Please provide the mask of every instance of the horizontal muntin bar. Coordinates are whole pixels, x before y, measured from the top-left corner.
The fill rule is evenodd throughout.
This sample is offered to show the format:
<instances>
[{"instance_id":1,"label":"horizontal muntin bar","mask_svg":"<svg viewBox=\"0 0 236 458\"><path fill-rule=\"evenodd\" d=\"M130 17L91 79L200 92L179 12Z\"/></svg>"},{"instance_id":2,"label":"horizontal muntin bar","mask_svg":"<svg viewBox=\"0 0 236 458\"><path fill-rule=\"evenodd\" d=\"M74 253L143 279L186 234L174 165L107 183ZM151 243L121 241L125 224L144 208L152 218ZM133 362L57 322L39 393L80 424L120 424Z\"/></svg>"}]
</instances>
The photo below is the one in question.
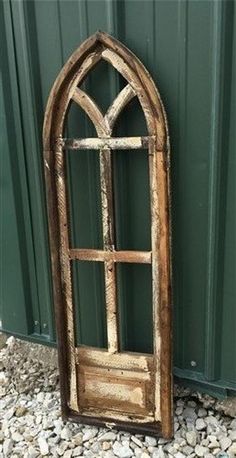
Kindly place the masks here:
<instances>
[{"instance_id":1,"label":"horizontal muntin bar","mask_svg":"<svg viewBox=\"0 0 236 458\"><path fill-rule=\"evenodd\" d=\"M91 249L69 249L69 257L71 260L88 261L97 261L104 262L111 261L115 262L134 263L138 263L151 264L152 260L152 253L149 251L133 251L129 250L123 251L111 251Z\"/></svg>"},{"instance_id":2,"label":"horizontal muntin bar","mask_svg":"<svg viewBox=\"0 0 236 458\"><path fill-rule=\"evenodd\" d=\"M66 149L100 149L98 150L105 149L137 149L148 148L150 140L155 137L149 136L143 136L141 137L114 137L96 138L98 137L92 138L80 138L78 139L68 138L63 139L63 148Z\"/></svg>"}]
</instances>

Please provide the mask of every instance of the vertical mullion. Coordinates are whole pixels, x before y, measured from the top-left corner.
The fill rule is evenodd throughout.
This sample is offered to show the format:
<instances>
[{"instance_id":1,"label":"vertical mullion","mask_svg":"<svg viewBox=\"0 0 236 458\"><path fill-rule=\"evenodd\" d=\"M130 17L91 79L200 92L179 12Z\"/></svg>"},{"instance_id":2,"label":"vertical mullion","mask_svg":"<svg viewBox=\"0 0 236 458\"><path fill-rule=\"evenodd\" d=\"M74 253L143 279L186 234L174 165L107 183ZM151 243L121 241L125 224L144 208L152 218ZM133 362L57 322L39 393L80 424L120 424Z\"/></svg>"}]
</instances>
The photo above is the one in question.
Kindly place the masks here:
<instances>
[{"instance_id":1,"label":"vertical mullion","mask_svg":"<svg viewBox=\"0 0 236 458\"><path fill-rule=\"evenodd\" d=\"M104 250L110 251L114 250L114 223L113 200L112 179L112 175L111 152L109 148L100 149L100 170L101 192L102 212L103 234L103 240ZM118 339L117 305L116 276L115 262L111 261L104 262L105 284L106 315L107 323L108 351L113 354L119 350Z\"/></svg>"},{"instance_id":2,"label":"vertical mullion","mask_svg":"<svg viewBox=\"0 0 236 458\"><path fill-rule=\"evenodd\" d=\"M68 234L69 228L67 214L66 184L65 169L65 161L62 146L60 139L57 143L55 154L55 164L57 195L57 200L59 220L60 242L60 253L61 271L63 290L64 300L66 307L67 342L68 350L69 369L70 389L70 397L69 401L70 407L74 410L79 410L77 395L76 370L75 357L75 342L74 319L74 311L72 293L71 266L69 255L69 238Z\"/></svg>"}]
</instances>

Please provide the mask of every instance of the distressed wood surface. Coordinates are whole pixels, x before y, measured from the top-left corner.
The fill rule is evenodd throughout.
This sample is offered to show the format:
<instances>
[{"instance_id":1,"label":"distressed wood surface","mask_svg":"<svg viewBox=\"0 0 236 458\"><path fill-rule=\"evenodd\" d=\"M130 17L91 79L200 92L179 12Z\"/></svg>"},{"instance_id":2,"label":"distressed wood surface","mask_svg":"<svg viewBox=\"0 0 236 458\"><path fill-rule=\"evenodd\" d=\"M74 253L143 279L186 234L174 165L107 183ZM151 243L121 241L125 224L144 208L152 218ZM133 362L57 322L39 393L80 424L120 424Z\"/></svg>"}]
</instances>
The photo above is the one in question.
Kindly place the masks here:
<instances>
[{"instance_id":1,"label":"distressed wood surface","mask_svg":"<svg viewBox=\"0 0 236 458\"><path fill-rule=\"evenodd\" d=\"M66 199L65 172L65 163L63 155L62 142L59 140L56 145L55 158L55 164L57 195L58 208L60 232L61 236L60 241L61 242L60 249L60 255L62 286L63 290L62 291L65 298L65 302L67 313L67 330L68 345L70 350L69 355L68 367L69 371L68 376L70 380L70 394L69 405L74 410L79 410L77 392L75 354L73 350L75 347L75 334L74 315L72 295L71 269L70 260L68 254L69 245L68 228L67 208Z\"/></svg>"},{"instance_id":2,"label":"distressed wood surface","mask_svg":"<svg viewBox=\"0 0 236 458\"><path fill-rule=\"evenodd\" d=\"M147 422L136 422L136 416L128 417L124 420L120 414L120 418L116 418L115 422L111 415L106 417L101 415L97 416L96 411L88 412L87 415L84 411L83 415L76 413L78 412L70 411L69 414L68 419L72 421L77 423L91 425L111 429L126 431L133 434L139 434L144 435L148 432L149 435L155 436L159 436L162 434L161 423L159 422L153 422L153 419ZM138 421L141 418L137 416Z\"/></svg>"},{"instance_id":3,"label":"distressed wood surface","mask_svg":"<svg viewBox=\"0 0 236 458\"><path fill-rule=\"evenodd\" d=\"M119 369L129 370L144 372L153 372L154 362L153 355L145 354L140 354L132 352L121 352L113 354L109 353L104 349L99 349L94 347L82 346L78 346L75 351L77 356L77 362L79 362L85 366L92 366Z\"/></svg>"},{"instance_id":4,"label":"distressed wood surface","mask_svg":"<svg viewBox=\"0 0 236 458\"><path fill-rule=\"evenodd\" d=\"M152 258L152 291L153 313L153 324L155 331L153 335L153 344L154 354L156 355L155 380L155 421L161 421L161 412L160 407L161 403L160 382L160 371L161 349L161 339L160 318L159 303L160 305L159 286L159 267L160 263L158 249L158 242L160 234L159 219L159 206L157 182L158 181L157 166L157 157L158 153L156 150L156 144L154 140L150 145L149 152L149 163L150 185L151 213L151 236Z\"/></svg>"},{"instance_id":5,"label":"distressed wood surface","mask_svg":"<svg viewBox=\"0 0 236 458\"><path fill-rule=\"evenodd\" d=\"M79 368L80 389L79 394L81 405L86 411L92 408L100 408L100 415L104 415L104 411L110 411L110 415L117 413L123 416L129 414L137 416L141 415L141 422L155 421L152 409L153 402L151 386L150 374L146 373L137 373L114 369L110 369L108 374L103 368L95 368L85 367L80 365Z\"/></svg>"},{"instance_id":6,"label":"distressed wood surface","mask_svg":"<svg viewBox=\"0 0 236 458\"><path fill-rule=\"evenodd\" d=\"M83 409L83 414L86 416L99 419L99 418L103 419L106 418L105 423L105 428L112 429L110 428L125 430L124 426L128 423L130 427L129 427L128 431L133 431L132 424L138 426L142 425L142 424L146 426L146 428L140 429L137 428L136 432L139 433L147 431L154 435L158 435L159 429L151 427L154 423L153 415L148 416L148 415L139 414L131 413L130 414L117 412L111 409L104 409L102 410L94 407L88 407Z\"/></svg>"},{"instance_id":7,"label":"distressed wood surface","mask_svg":"<svg viewBox=\"0 0 236 458\"><path fill-rule=\"evenodd\" d=\"M150 137L145 136L143 137L116 137L92 138L70 139L63 139L63 145L65 149L70 149L74 150L79 149L98 149L109 148L114 150L116 149L121 150L125 150L127 149L132 150L145 148L149 147Z\"/></svg>"},{"instance_id":8,"label":"distressed wood surface","mask_svg":"<svg viewBox=\"0 0 236 458\"><path fill-rule=\"evenodd\" d=\"M97 105L95 101L82 90L78 88L76 88L72 98L85 112L88 116L94 125L97 133L100 138L106 134L110 135L110 129L108 123L104 119L103 115ZM67 147L67 141L63 144ZM75 139L72 139L74 146ZM95 140L94 138L89 140Z\"/></svg>"},{"instance_id":9,"label":"distressed wood surface","mask_svg":"<svg viewBox=\"0 0 236 458\"><path fill-rule=\"evenodd\" d=\"M68 60L55 82L49 97L45 114L43 135L45 172L54 293L54 298L58 340L61 395L63 416L82 422L93 423L150 434L161 434L165 437L171 437L173 429L172 424L171 326L171 297L169 207L170 196L169 187L169 139L165 112L158 92L149 74L140 61L124 46L116 40L103 32L97 32L80 46ZM133 149L148 148L151 204L151 252L119 251L115 250L111 155L115 149ZM70 248L67 209L65 162L64 158L67 148L78 149L99 149L104 250L97 250ZM117 262L152 263L153 318L154 352L153 356L119 351L116 280L115 267ZM104 262L108 337L109 346L108 351L85 347L76 348L74 330L74 310L70 269L72 259ZM127 84L113 101L104 115L93 99L79 87L87 75L101 59L106 60L127 80ZM112 133L116 120L126 105L137 95L147 123L148 137L113 138ZM95 126L98 139L62 139L66 116L71 100L81 106ZM114 387L109 399L109 384ZM96 398L96 382L99 394Z\"/></svg>"},{"instance_id":10,"label":"distressed wood surface","mask_svg":"<svg viewBox=\"0 0 236 458\"><path fill-rule=\"evenodd\" d=\"M127 84L121 91L117 96L113 102L108 109L106 114L104 118L106 123L109 125L110 129L111 132L118 117L125 107L135 96L135 92L130 84Z\"/></svg>"},{"instance_id":11,"label":"distressed wood surface","mask_svg":"<svg viewBox=\"0 0 236 458\"><path fill-rule=\"evenodd\" d=\"M140 355L133 353L118 353L112 354L106 351L85 347L81 347L77 349L77 355L79 362L79 378L81 383L79 389L79 397L81 405L86 413L92 412L92 409L101 409L100 416L106 412L106 416L117 414L119 419L122 416L128 419L128 415L135 416L137 422L145 422L154 421L153 401L154 401L153 381L154 375L153 367L154 365L153 356L149 355Z\"/></svg>"},{"instance_id":12,"label":"distressed wood surface","mask_svg":"<svg viewBox=\"0 0 236 458\"><path fill-rule=\"evenodd\" d=\"M100 172L101 194L102 217L103 235L103 240L104 250L111 251L115 249L114 232L114 223L112 177L111 152L109 148L100 150ZM115 265L114 261L110 260L104 262L105 284L105 294L106 310L107 328L108 350L109 352L114 353L119 350L118 333L118 317L117 298L116 275Z\"/></svg>"},{"instance_id":13,"label":"distressed wood surface","mask_svg":"<svg viewBox=\"0 0 236 458\"><path fill-rule=\"evenodd\" d=\"M92 249L69 249L69 255L70 259L84 261L96 261L100 262L109 261L117 262L134 263L138 263L151 264L152 260L152 256L151 252L139 251L108 251Z\"/></svg>"}]
</instances>

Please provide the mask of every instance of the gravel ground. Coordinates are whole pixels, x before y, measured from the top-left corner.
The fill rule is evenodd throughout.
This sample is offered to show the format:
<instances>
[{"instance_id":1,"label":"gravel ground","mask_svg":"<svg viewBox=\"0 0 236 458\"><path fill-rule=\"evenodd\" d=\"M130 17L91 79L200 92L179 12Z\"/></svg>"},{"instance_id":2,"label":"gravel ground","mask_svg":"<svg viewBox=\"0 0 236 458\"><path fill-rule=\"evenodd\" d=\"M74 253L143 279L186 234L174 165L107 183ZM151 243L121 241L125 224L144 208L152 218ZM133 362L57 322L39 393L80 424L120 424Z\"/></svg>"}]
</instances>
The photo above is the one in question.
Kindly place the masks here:
<instances>
[{"instance_id":1,"label":"gravel ground","mask_svg":"<svg viewBox=\"0 0 236 458\"><path fill-rule=\"evenodd\" d=\"M113 431L64 422L60 419L60 406L58 382L58 373L56 365L56 351L52 349L35 344L23 342L10 336L0 352L0 458L5 457L15 458L20 457L26 458L47 457L82 457L127 458L131 457L146 458L151 457L155 458L214 457L236 457L236 420L231 416L234 411L230 403L226 415L222 411L222 403L213 398L178 387L175 390L175 435L173 440L168 442L162 439Z\"/></svg>"}]
</instances>

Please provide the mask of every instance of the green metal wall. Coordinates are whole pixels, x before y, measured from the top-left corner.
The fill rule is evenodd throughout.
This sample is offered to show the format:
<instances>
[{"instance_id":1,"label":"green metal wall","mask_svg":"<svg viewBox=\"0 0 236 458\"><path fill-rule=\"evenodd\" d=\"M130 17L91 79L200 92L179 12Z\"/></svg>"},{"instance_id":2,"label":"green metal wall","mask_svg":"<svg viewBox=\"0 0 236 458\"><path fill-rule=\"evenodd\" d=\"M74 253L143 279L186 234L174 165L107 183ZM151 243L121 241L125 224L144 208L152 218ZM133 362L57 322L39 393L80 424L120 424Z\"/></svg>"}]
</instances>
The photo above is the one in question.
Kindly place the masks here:
<instances>
[{"instance_id":1,"label":"green metal wall","mask_svg":"<svg viewBox=\"0 0 236 458\"><path fill-rule=\"evenodd\" d=\"M172 187L174 311L174 357L175 375L193 382L201 382L205 388L224 394L226 389L236 391L236 257L235 228L236 73L236 4L232 1L156 1L121 0L117 1L49 1L4 1L0 3L1 59L2 66L1 89L1 216L1 297L0 310L3 331L47 343L55 342L55 338L43 180L41 135L44 109L50 88L60 69L74 49L87 37L99 29L112 34L133 50L149 70L158 86L167 111L171 137ZM144 249L147 243L148 210L144 159L140 156L133 170L132 157L117 158L117 186L120 190L118 198L124 212L120 212L119 243ZM150 351L150 320L148 316L148 272L130 271L119 272L123 302L123 314L126 325L122 331L124 346ZM88 200L91 213L80 228L81 244L88 237L91 243L99 243L99 231L88 227L93 218L99 223L96 207L96 178L90 176L93 159L92 153L79 162L69 162L71 189L78 200L89 184ZM102 320L86 322L86 315L93 313L94 293L97 299L96 314L102 317L102 290L94 291L94 286L102 275L95 266L92 271L74 272L83 278L84 292L77 293L79 302L84 296L86 307L84 311L84 341L99 345L106 340ZM104 68L100 68L87 86L97 99L107 104L122 83ZM143 127L134 110L125 115L119 128L138 133ZM90 127L82 115L73 113L69 129L79 126L83 134L90 132ZM83 184L75 178L80 166L86 168L87 177ZM74 216L78 213L72 200ZM122 221L122 214L126 214L128 221ZM75 220L74 233L79 225ZM105 87L105 97L100 96Z\"/></svg>"}]
</instances>

